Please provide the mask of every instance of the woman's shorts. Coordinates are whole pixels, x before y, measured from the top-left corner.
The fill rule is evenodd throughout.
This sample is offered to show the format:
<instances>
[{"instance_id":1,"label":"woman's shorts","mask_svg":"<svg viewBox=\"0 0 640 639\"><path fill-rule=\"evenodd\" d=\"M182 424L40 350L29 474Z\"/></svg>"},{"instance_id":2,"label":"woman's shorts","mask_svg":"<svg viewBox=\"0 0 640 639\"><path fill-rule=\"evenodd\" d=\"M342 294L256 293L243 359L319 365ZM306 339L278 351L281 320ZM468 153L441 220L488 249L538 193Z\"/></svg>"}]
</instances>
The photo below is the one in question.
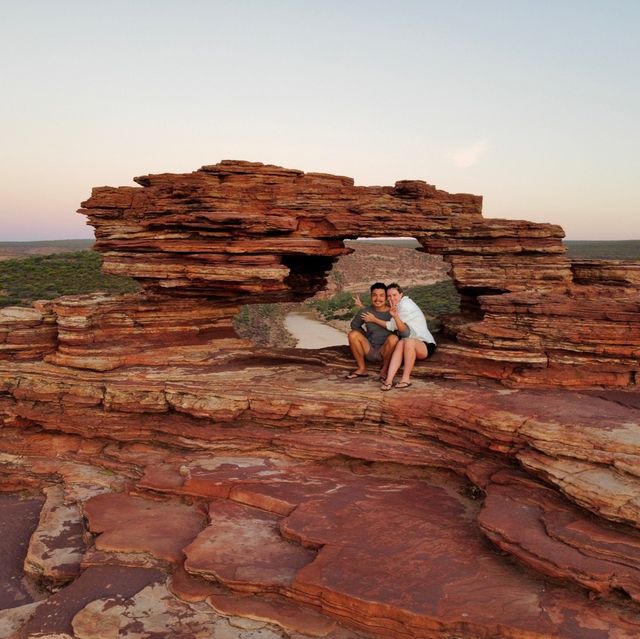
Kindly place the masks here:
<instances>
[{"instance_id":1,"label":"woman's shorts","mask_svg":"<svg viewBox=\"0 0 640 639\"><path fill-rule=\"evenodd\" d=\"M437 345L435 343L431 342L424 342L427 347L428 355L428 357L430 357L435 353L437 349Z\"/></svg>"}]
</instances>

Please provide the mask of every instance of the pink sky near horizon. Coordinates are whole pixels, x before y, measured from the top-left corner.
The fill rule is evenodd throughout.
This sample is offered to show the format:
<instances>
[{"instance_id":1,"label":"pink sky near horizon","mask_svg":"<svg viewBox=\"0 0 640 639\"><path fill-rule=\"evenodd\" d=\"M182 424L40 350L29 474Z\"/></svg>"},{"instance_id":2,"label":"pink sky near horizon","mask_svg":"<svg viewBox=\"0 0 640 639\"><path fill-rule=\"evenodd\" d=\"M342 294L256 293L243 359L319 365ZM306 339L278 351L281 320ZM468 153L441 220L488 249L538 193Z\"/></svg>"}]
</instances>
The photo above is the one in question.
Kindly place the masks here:
<instances>
[{"instance_id":1,"label":"pink sky near horizon","mask_svg":"<svg viewBox=\"0 0 640 639\"><path fill-rule=\"evenodd\" d=\"M201 3L196 0L116 1L104 6L69 0L54 4L36 0L5 7L0 28L0 48L4 66L0 124L4 152L0 155L0 242L93 237L92 230L76 211L95 185L133 185L133 176L161 172L189 172L224 159L244 159L304 170L352 176L358 185L392 184L399 179L422 179L448 191L484 195L484 216L561 224L569 239L640 239L639 157L640 47L636 32L640 14L640 3L564 0L552 7L528 0L518 3L490 0L482 5L465 0L450 4L401 0L392 7L378 0L300 4L289 0Z\"/></svg>"}]
</instances>

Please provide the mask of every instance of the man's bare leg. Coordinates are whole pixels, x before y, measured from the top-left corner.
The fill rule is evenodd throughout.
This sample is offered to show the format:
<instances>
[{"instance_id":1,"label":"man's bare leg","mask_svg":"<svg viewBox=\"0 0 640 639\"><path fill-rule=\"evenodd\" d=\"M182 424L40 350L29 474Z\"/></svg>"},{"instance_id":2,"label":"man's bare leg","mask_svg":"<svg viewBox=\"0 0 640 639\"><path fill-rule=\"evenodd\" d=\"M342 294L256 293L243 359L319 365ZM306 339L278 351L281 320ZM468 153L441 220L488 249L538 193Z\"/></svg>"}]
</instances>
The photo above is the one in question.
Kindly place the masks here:
<instances>
[{"instance_id":1,"label":"man's bare leg","mask_svg":"<svg viewBox=\"0 0 640 639\"><path fill-rule=\"evenodd\" d=\"M395 347L399 340L398 336L394 334L390 334L387 338L381 350L382 362L382 366L379 374L381 379L385 379L389 368L389 364Z\"/></svg>"},{"instance_id":2,"label":"man's bare leg","mask_svg":"<svg viewBox=\"0 0 640 639\"><path fill-rule=\"evenodd\" d=\"M350 348L357 365L357 369L351 375L362 375L366 374L367 370L365 362L365 356L368 352L370 348L370 344L361 331L353 330L348 333L348 339Z\"/></svg>"}]
</instances>

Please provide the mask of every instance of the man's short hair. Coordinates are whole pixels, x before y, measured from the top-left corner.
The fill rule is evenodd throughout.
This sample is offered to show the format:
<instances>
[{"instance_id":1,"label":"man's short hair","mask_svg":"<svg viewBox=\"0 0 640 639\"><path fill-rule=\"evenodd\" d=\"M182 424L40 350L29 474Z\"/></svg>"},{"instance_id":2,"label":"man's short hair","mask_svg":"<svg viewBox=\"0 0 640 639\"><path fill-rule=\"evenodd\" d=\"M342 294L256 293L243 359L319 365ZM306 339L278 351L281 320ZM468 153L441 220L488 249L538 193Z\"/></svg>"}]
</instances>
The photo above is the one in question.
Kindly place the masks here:
<instances>
[{"instance_id":1,"label":"man's short hair","mask_svg":"<svg viewBox=\"0 0 640 639\"><path fill-rule=\"evenodd\" d=\"M392 288L396 289L399 293L403 293L403 289L401 287L398 283L392 282L394 283L390 283L386 288L387 290L391 288Z\"/></svg>"},{"instance_id":2,"label":"man's short hair","mask_svg":"<svg viewBox=\"0 0 640 639\"><path fill-rule=\"evenodd\" d=\"M370 288L370 294L371 292L372 294L375 289L380 289L385 291L386 294L387 287L384 283L380 282L375 282L377 283L372 284Z\"/></svg>"}]
</instances>

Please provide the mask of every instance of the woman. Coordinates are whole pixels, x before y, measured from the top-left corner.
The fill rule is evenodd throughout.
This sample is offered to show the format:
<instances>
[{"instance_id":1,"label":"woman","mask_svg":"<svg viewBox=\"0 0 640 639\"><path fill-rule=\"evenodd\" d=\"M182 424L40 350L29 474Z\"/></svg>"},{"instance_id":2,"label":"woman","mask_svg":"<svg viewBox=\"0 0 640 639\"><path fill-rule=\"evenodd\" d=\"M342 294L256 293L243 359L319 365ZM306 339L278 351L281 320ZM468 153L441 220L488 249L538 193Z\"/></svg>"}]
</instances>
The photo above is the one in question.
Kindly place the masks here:
<instances>
[{"instance_id":1,"label":"woman","mask_svg":"<svg viewBox=\"0 0 640 639\"><path fill-rule=\"evenodd\" d=\"M386 378L381 386L381 390L386 391L396 388L400 389L411 387L410 376L416 360L424 360L433 354L436 349L436 343L427 326L426 318L415 302L403 294L402 288L395 282L387 286L387 296L392 318L388 323L376 318L372 319L363 314L364 321L373 321L385 326L388 330L397 330L401 339L396 346L391 358ZM403 363L403 371L400 381L394 385L393 380L397 372Z\"/></svg>"}]
</instances>

